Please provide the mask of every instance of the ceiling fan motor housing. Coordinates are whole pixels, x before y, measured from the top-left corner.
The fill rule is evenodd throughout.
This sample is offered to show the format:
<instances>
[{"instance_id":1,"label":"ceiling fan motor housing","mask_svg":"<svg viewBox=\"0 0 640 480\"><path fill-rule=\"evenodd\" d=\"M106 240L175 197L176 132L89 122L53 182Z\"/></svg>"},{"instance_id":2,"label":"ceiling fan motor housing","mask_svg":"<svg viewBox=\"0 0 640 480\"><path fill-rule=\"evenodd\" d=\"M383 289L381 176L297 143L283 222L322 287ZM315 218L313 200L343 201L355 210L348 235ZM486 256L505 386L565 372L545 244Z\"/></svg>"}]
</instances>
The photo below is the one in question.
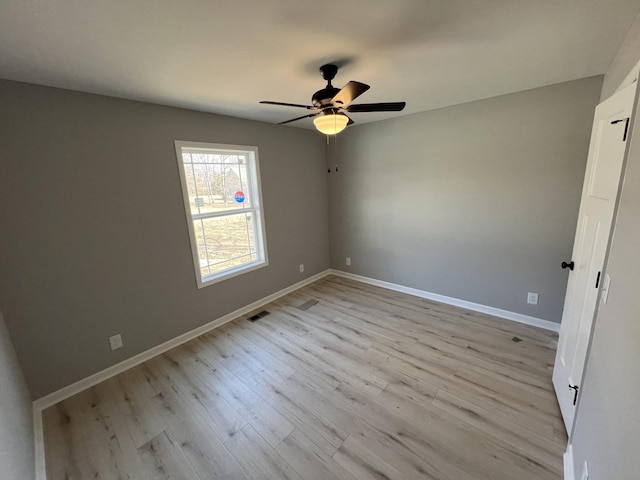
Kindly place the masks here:
<instances>
[{"instance_id":1,"label":"ceiling fan motor housing","mask_svg":"<svg viewBox=\"0 0 640 480\"><path fill-rule=\"evenodd\" d=\"M319 70L324 80L328 82L325 88L314 93L312 97L312 104L317 107L331 106L331 99L341 90L332 86L331 82L336 76L338 68L335 64L325 64L320 67Z\"/></svg>"},{"instance_id":2,"label":"ceiling fan motor housing","mask_svg":"<svg viewBox=\"0 0 640 480\"><path fill-rule=\"evenodd\" d=\"M341 90L329 85L323 89L318 91L313 94L312 99L312 104L317 107L332 106L331 101L336 94Z\"/></svg>"}]
</instances>

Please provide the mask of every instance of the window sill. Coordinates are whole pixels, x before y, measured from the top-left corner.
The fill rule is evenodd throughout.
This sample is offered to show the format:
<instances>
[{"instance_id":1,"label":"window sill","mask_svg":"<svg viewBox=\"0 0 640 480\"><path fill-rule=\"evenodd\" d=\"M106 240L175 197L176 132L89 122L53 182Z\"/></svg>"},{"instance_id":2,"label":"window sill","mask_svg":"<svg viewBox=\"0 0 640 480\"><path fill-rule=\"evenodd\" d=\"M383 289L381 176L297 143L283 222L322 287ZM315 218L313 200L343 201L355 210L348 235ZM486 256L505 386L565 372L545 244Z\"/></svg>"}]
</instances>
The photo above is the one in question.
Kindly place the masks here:
<instances>
[{"instance_id":1,"label":"window sill","mask_svg":"<svg viewBox=\"0 0 640 480\"><path fill-rule=\"evenodd\" d=\"M198 290L206 287L252 271L265 267L269 265L268 260L257 261L253 263L235 268L224 272L220 274L212 275L207 276L201 279L198 276L197 280Z\"/></svg>"}]
</instances>

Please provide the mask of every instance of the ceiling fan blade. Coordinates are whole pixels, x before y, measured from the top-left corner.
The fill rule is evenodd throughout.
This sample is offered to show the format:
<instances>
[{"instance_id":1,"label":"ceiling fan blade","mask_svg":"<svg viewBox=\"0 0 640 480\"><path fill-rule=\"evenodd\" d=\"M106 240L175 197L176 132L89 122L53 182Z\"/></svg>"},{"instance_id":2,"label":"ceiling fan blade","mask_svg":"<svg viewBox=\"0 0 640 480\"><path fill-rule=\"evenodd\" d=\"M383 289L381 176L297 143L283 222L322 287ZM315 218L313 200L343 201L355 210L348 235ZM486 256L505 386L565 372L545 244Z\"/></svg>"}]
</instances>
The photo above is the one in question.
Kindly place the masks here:
<instances>
[{"instance_id":1,"label":"ceiling fan blade","mask_svg":"<svg viewBox=\"0 0 640 480\"><path fill-rule=\"evenodd\" d=\"M280 125L286 124L299 120L307 118L314 117L321 114L321 112L316 112L318 113L314 113L306 115L289 120L282 122L277 123Z\"/></svg>"},{"instance_id":2,"label":"ceiling fan blade","mask_svg":"<svg viewBox=\"0 0 640 480\"><path fill-rule=\"evenodd\" d=\"M298 104L287 103L270 101L261 101L258 103L263 104L282 106L295 107L309 109L317 109L315 108L317 107Z\"/></svg>"},{"instance_id":3,"label":"ceiling fan blade","mask_svg":"<svg viewBox=\"0 0 640 480\"><path fill-rule=\"evenodd\" d=\"M402 111L407 103L404 102L390 102L386 103L361 104L351 105L344 108L347 112L373 112L396 111Z\"/></svg>"},{"instance_id":4,"label":"ceiling fan blade","mask_svg":"<svg viewBox=\"0 0 640 480\"><path fill-rule=\"evenodd\" d=\"M347 126L350 126L355 123L351 118L346 115L349 120L347 124Z\"/></svg>"},{"instance_id":5,"label":"ceiling fan blade","mask_svg":"<svg viewBox=\"0 0 640 480\"><path fill-rule=\"evenodd\" d=\"M350 104L353 100L368 90L371 86L358 82L354 81L350 81L333 97L331 101L335 107L345 107Z\"/></svg>"}]
</instances>

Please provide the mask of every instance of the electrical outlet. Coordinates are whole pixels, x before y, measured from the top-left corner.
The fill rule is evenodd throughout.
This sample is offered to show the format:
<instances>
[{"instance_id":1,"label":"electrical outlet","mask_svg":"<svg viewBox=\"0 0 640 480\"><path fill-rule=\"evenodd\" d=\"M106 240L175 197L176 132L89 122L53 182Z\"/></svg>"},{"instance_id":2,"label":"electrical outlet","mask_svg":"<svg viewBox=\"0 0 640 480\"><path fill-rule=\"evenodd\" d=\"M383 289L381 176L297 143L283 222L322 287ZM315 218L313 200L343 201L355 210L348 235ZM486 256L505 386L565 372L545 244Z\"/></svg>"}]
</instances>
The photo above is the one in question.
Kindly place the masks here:
<instances>
[{"instance_id":1,"label":"electrical outlet","mask_svg":"<svg viewBox=\"0 0 640 480\"><path fill-rule=\"evenodd\" d=\"M304 265L305 264L301 264L300 263L299 268L300 273L303 273L305 268Z\"/></svg>"},{"instance_id":2,"label":"electrical outlet","mask_svg":"<svg viewBox=\"0 0 640 480\"><path fill-rule=\"evenodd\" d=\"M538 303L538 293L530 292L528 292L527 302L528 304L537 305Z\"/></svg>"},{"instance_id":3,"label":"electrical outlet","mask_svg":"<svg viewBox=\"0 0 640 480\"><path fill-rule=\"evenodd\" d=\"M351 259L350 257L346 257L346 264L347 266L351 266Z\"/></svg>"},{"instance_id":4,"label":"electrical outlet","mask_svg":"<svg viewBox=\"0 0 640 480\"><path fill-rule=\"evenodd\" d=\"M115 350L122 347L123 345L121 334L118 334L113 336L109 337L109 341L111 348L111 350Z\"/></svg>"}]
</instances>

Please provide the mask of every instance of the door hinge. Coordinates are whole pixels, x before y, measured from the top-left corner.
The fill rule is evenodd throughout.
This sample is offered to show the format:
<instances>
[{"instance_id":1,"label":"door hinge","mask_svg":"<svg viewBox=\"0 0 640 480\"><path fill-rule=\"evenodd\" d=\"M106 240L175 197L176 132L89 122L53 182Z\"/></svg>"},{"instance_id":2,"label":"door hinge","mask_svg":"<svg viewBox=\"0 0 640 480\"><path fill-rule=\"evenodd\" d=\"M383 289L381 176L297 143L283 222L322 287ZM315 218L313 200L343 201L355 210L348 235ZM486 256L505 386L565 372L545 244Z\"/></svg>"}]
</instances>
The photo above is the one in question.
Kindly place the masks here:
<instances>
[{"instance_id":1,"label":"door hinge","mask_svg":"<svg viewBox=\"0 0 640 480\"><path fill-rule=\"evenodd\" d=\"M596 290L599 286L599 284L601 276L601 271L599 271L597 275L597 277L595 286Z\"/></svg>"},{"instance_id":2,"label":"door hinge","mask_svg":"<svg viewBox=\"0 0 640 480\"><path fill-rule=\"evenodd\" d=\"M621 119L612 121L611 124L614 125L619 123L625 121L625 128L623 136L623 141L626 141L628 133L629 127L630 117L626 117L625 119Z\"/></svg>"},{"instance_id":3,"label":"door hinge","mask_svg":"<svg viewBox=\"0 0 640 480\"><path fill-rule=\"evenodd\" d=\"M572 386L570 383L569 385L569 389L574 390L574 394L573 405L575 406L577 402L579 386L575 385L576 386Z\"/></svg>"}]
</instances>

